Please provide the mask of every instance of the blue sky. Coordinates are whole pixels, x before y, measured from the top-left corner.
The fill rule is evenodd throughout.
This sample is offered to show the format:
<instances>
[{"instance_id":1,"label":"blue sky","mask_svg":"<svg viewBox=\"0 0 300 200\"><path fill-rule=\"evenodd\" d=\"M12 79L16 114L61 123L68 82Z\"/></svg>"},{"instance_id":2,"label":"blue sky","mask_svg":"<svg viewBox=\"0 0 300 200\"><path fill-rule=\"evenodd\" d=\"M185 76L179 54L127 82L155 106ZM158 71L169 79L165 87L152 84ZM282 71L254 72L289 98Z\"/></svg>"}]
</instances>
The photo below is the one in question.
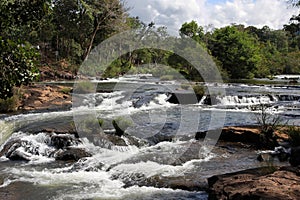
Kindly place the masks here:
<instances>
[{"instance_id":1,"label":"blue sky","mask_svg":"<svg viewBox=\"0 0 300 200\"><path fill-rule=\"evenodd\" d=\"M294 14L298 14L299 9L289 7L284 0L126 0L127 4L131 9L129 12L133 16L139 16L141 20L147 23L153 21L160 26L166 26L171 33L177 34L180 27L184 22L188 22L195 19L200 25L205 26L211 24L215 27L221 27L232 23L256 26L259 27L266 25L273 29L281 29L284 24L288 23L290 17Z\"/></svg>"}]
</instances>

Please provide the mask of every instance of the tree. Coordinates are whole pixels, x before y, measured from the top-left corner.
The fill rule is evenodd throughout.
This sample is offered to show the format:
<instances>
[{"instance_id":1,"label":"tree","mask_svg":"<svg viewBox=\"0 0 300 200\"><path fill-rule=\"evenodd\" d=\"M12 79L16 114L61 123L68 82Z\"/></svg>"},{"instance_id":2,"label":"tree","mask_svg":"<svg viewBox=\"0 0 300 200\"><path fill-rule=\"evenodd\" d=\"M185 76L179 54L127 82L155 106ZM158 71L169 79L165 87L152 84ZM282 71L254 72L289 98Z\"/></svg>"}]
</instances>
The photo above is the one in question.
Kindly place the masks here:
<instances>
[{"instance_id":1,"label":"tree","mask_svg":"<svg viewBox=\"0 0 300 200\"><path fill-rule=\"evenodd\" d=\"M19 41L15 42L9 39L2 39L0 36L0 55L2 59L0 61L0 86L1 84L0 94L1 98L5 99L13 96L13 86L19 86L22 84L27 84L34 80L38 76L37 69L35 63L37 61L38 55L37 51L27 42L21 42Z\"/></svg>"},{"instance_id":2,"label":"tree","mask_svg":"<svg viewBox=\"0 0 300 200\"><path fill-rule=\"evenodd\" d=\"M38 31L43 19L49 10L50 6L50 0L35 0L33 1L19 0L0 1L0 55L2 59L0 61L0 98L6 99L13 96L13 87L23 84L27 84L33 80L38 75L36 65L38 61L38 52L29 42L37 41L38 34L34 34Z\"/></svg>"},{"instance_id":3,"label":"tree","mask_svg":"<svg viewBox=\"0 0 300 200\"><path fill-rule=\"evenodd\" d=\"M223 28L216 29L211 38L209 42L209 49L214 57L215 57L222 63L222 67L228 72L230 77L235 79L240 78L253 78L256 70L261 59L261 57L257 40L246 32L244 31L239 31L236 26L227 26Z\"/></svg>"},{"instance_id":4,"label":"tree","mask_svg":"<svg viewBox=\"0 0 300 200\"><path fill-rule=\"evenodd\" d=\"M204 32L203 27L198 25L196 21L192 20L192 21L188 23L186 22L182 25L179 31L181 37L188 37L193 39L200 44L204 46Z\"/></svg>"}]
</instances>

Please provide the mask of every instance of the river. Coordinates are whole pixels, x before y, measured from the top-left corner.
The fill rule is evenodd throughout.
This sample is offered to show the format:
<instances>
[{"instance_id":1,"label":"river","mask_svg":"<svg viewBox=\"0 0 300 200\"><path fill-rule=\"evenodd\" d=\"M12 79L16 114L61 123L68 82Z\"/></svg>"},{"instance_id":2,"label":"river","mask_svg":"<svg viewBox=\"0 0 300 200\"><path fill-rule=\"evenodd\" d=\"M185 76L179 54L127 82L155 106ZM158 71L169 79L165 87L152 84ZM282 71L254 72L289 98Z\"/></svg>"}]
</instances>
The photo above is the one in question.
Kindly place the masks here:
<instances>
[{"instance_id":1,"label":"river","mask_svg":"<svg viewBox=\"0 0 300 200\"><path fill-rule=\"evenodd\" d=\"M211 92L194 104L176 104L168 102L171 93L189 93L180 88L181 83L174 81L161 81L151 76L142 76L128 76L117 79L104 80L100 81L95 80L91 81L97 85L97 93L87 94L74 94L74 98L80 99L80 104L75 104L71 110L67 111L27 113L9 116L2 114L0 122L1 150L9 140L21 140L26 145L16 148L27 157L28 161L11 161L4 156L0 157L0 196L4 198L27 199L157 199L207 199L207 194L201 187L205 188L206 178L214 175L262 166L268 163L261 163L256 160L258 151L242 146L228 143L215 145L216 141L209 143L194 140L195 132L211 130L228 126L256 125L260 106L264 104L271 117L280 117L282 123L300 125L300 86L294 85L278 85L266 84L262 85L231 83L208 83L204 84L212 91L224 91L224 93L214 93L214 103L208 103L208 97L212 97ZM90 153L91 157L82 158L75 162L57 161L53 156L54 147L49 144L49 135L38 128L46 126L59 127L72 122L74 118L81 143L70 144L73 146L84 149ZM147 145L133 145L121 146L115 145L109 148L88 137L79 127L81 122L91 116L103 120L101 131L109 134L113 132L112 119L121 118L131 122L126 130L127 134L134 137L142 143L146 141ZM122 136L126 143L126 136Z\"/></svg>"}]
</instances>

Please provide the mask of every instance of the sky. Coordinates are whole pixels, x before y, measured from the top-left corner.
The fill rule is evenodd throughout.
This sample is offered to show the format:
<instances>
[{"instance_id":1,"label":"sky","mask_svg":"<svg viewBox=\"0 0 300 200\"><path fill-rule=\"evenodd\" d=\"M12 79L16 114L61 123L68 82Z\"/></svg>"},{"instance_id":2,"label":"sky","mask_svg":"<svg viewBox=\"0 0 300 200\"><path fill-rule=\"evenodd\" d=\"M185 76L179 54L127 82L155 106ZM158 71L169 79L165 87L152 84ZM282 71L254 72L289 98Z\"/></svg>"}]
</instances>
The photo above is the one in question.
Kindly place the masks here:
<instances>
[{"instance_id":1,"label":"sky","mask_svg":"<svg viewBox=\"0 0 300 200\"><path fill-rule=\"evenodd\" d=\"M130 8L129 12L131 16L135 17L137 16L144 22L148 24L152 21L158 26L166 26L170 33L176 35L181 26L184 22L189 22L194 19L199 25L203 26L205 30L209 31L209 24L213 24L213 27L219 28L233 23L238 24L243 24L246 26L255 26L260 28L266 25L273 29L282 29L284 24L288 23L291 16L299 13L299 8L293 8L286 3L286 0L126 0L127 7Z\"/></svg>"}]
</instances>

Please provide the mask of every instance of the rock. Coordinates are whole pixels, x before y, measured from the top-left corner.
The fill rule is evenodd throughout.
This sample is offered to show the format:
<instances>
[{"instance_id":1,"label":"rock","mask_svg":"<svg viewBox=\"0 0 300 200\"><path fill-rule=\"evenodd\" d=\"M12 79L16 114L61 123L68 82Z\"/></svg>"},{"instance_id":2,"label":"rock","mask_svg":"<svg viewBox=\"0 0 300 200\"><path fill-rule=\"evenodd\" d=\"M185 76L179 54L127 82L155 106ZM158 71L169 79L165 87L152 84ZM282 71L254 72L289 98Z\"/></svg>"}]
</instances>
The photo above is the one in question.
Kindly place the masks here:
<instances>
[{"instance_id":1,"label":"rock","mask_svg":"<svg viewBox=\"0 0 300 200\"><path fill-rule=\"evenodd\" d=\"M295 147L291 149L291 153L289 161L292 166L299 166L300 164L300 147Z\"/></svg>"},{"instance_id":2,"label":"rock","mask_svg":"<svg viewBox=\"0 0 300 200\"><path fill-rule=\"evenodd\" d=\"M138 173L132 174L130 174L130 178L128 178L128 174L124 173L126 174L115 174L111 177L114 179L120 179L124 182L125 186L124 185L125 188L134 186L138 186L143 187L143 186L160 188L171 188L175 190L178 189L190 191L200 191L207 190L207 184L206 180L195 179L194 175L188 174L190 175L169 176L155 175L148 177L147 177L143 174Z\"/></svg>"},{"instance_id":3,"label":"rock","mask_svg":"<svg viewBox=\"0 0 300 200\"><path fill-rule=\"evenodd\" d=\"M298 199L300 195L300 184L299 169L295 168L287 167L278 168L270 167L260 167L262 168L251 169L233 173L221 175L214 176L208 179L209 189L209 199Z\"/></svg>"},{"instance_id":4,"label":"rock","mask_svg":"<svg viewBox=\"0 0 300 200\"><path fill-rule=\"evenodd\" d=\"M257 160L261 162L265 161L270 162L268 161L273 161L276 156L280 162L282 162L287 161L290 156L290 149L287 149L281 146L278 147L275 147L274 151L265 151L259 154L257 158Z\"/></svg>"},{"instance_id":5,"label":"rock","mask_svg":"<svg viewBox=\"0 0 300 200\"><path fill-rule=\"evenodd\" d=\"M204 139L206 137L207 131L203 131L205 132L196 132L195 137L196 140Z\"/></svg>"},{"instance_id":6,"label":"rock","mask_svg":"<svg viewBox=\"0 0 300 200\"><path fill-rule=\"evenodd\" d=\"M20 139L16 139L14 140L10 140L5 144L0 152L0 157L5 156L8 151L12 148L13 148L17 149L16 148L21 146L21 141Z\"/></svg>"},{"instance_id":7,"label":"rock","mask_svg":"<svg viewBox=\"0 0 300 200\"><path fill-rule=\"evenodd\" d=\"M117 122L115 121L117 120L113 120L112 122L113 126L115 129L115 134L120 137L124 134L124 130L120 128Z\"/></svg>"},{"instance_id":8,"label":"rock","mask_svg":"<svg viewBox=\"0 0 300 200\"><path fill-rule=\"evenodd\" d=\"M0 155L1 157L5 155L8 159L13 160L18 160L29 161L31 155L22 150L22 145L23 147L25 142L26 144L26 141L22 141L19 139L14 139L16 140L11 140L6 143L0 153Z\"/></svg>"},{"instance_id":9,"label":"rock","mask_svg":"<svg viewBox=\"0 0 300 200\"><path fill-rule=\"evenodd\" d=\"M220 138L221 140L233 142L238 142L249 143L257 145L260 140L260 134L258 128L254 127L224 127L222 130Z\"/></svg>"},{"instance_id":10,"label":"rock","mask_svg":"<svg viewBox=\"0 0 300 200\"><path fill-rule=\"evenodd\" d=\"M203 97L195 94L196 93L191 92L177 91L178 92L174 92L170 93L170 97L166 100L169 102L175 104L197 104L200 100Z\"/></svg>"},{"instance_id":11,"label":"rock","mask_svg":"<svg viewBox=\"0 0 300 200\"><path fill-rule=\"evenodd\" d=\"M74 145L79 145L77 144L81 143L79 139L76 138L72 135L66 134L52 134L50 138L50 145L54 146L56 149L60 149L68 147Z\"/></svg>"},{"instance_id":12,"label":"rock","mask_svg":"<svg viewBox=\"0 0 300 200\"><path fill-rule=\"evenodd\" d=\"M203 104L208 105L215 105L219 102L216 97L218 96L215 95L207 95L203 101Z\"/></svg>"},{"instance_id":13,"label":"rock","mask_svg":"<svg viewBox=\"0 0 300 200\"><path fill-rule=\"evenodd\" d=\"M57 151L54 155L54 156L56 160L69 161L77 161L82 158L87 157L93 156L84 149L80 148L69 147L66 149L62 150L62 149Z\"/></svg>"}]
</instances>

